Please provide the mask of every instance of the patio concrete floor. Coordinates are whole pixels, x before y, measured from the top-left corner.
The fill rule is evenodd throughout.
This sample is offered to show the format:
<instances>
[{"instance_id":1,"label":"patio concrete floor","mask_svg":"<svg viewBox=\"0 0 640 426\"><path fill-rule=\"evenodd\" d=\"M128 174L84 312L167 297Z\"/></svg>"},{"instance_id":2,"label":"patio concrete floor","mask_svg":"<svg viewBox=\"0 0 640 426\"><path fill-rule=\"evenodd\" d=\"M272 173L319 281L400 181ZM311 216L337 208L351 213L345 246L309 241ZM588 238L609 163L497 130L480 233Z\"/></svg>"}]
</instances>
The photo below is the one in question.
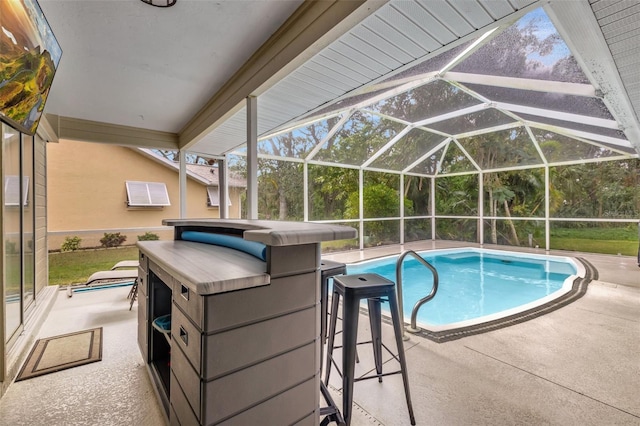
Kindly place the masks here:
<instances>
[{"instance_id":1,"label":"patio concrete floor","mask_svg":"<svg viewBox=\"0 0 640 426\"><path fill-rule=\"evenodd\" d=\"M415 336L405 343L413 404L417 425L640 425L640 272L635 257L595 255L569 253L589 260L599 270L599 280L591 282L584 296L571 304L548 314L517 325L440 344ZM57 292L54 305L37 336L45 337L100 326L105 329L102 361L11 384L0 402L0 425L163 425L165 421L136 344L137 305L129 312L128 287L77 293L68 299L64 291ZM383 383L371 380L356 383L354 389L354 414L352 425L410 425L400 375L385 377ZM328 255L324 258L348 262L402 252L402 248L423 249L459 246L459 243L425 242ZM364 373L373 366L372 356L365 346L360 346L356 373ZM338 402L341 397L339 375L332 373L329 388ZM383 338L389 347L394 349L390 327L384 325ZM360 318L360 332L364 341L368 331L366 318ZM395 361L386 356L385 372L396 368Z\"/></svg>"}]
</instances>

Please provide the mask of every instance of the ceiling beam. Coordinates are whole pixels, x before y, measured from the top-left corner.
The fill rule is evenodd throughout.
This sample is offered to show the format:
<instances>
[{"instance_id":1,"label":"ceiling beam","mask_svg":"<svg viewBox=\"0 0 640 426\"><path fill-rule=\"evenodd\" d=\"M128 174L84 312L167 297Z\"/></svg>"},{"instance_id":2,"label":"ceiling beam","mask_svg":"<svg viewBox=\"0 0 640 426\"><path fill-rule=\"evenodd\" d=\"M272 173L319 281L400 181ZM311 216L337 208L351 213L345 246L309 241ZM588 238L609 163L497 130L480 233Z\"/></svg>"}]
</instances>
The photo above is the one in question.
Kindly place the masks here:
<instances>
[{"instance_id":1,"label":"ceiling beam","mask_svg":"<svg viewBox=\"0 0 640 426\"><path fill-rule=\"evenodd\" d=\"M124 146L146 148L154 148L172 150L178 150L178 135L172 133L138 128L80 119L59 116L52 114L46 114L47 121L58 139L63 139L110 144Z\"/></svg>"},{"instance_id":2,"label":"ceiling beam","mask_svg":"<svg viewBox=\"0 0 640 426\"><path fill-rule=\"evenodd\" d=\"M352 0L314 1L306 0L293 14L250 58L179 132L180 148L187 149L196 143L242 107L247 96L258 96L335 40L387 2L387 0Z\"/></svg>"}]
</instances>

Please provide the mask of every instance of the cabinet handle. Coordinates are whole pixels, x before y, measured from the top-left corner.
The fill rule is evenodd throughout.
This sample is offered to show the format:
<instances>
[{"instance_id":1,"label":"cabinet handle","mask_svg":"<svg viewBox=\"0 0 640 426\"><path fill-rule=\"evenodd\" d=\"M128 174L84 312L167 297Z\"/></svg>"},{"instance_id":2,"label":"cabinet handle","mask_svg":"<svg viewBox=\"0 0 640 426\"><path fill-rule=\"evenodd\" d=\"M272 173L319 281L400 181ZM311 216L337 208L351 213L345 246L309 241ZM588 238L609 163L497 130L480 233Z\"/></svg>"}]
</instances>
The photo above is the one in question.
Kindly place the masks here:
<instances>
[{"instance_id":1,"label":"cabinet handle","mask_svg":"<svg viewBox=\"0 0 640 426\"><path fill-rule=\"evenodd\" d=\"M179 332L179 336L184 343L184 344L188 346L188 334L185 329L181 326L180 327Z\"/></svg>"},{"instance_id":2,"label":"cabinet handle","mask_svg":"<svg viewBox=\"0 0 640 426\"><path fill-rule=\"evenodd\" d=\"M180 293L183 298L188 301L189 299L189 289L183 285L181 285L181 289Z\"/></svg>"}]
</instances>

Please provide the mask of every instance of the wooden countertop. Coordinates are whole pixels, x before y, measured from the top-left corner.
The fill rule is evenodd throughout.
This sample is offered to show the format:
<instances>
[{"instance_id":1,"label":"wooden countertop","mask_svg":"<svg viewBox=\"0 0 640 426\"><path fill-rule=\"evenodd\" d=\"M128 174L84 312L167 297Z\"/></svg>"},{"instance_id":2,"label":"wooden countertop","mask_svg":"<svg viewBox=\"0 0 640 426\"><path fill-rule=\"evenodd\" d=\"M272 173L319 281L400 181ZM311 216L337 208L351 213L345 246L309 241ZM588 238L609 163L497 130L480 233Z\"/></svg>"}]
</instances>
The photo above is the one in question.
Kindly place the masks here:
<instances>
[{"instance_id":1,"label":"wooden countertop","mask_svg":"<svg viewBox=\"0 0 640 426\"><path fill-rule=\"evenodd\" d=\"M295 245L354 238L357 237L357 231L353 228L345 226L304 222L253 220L227 219L166 219L161 223L168 226L200 226L214 229L221 228L243 230L243 236L244 240L260 242L272 246L280 246Z\"/></svg>"},{"instance_id":2,"label":"wooden countertop","mask_svg":"<svg viewBox=\"0 0 640 426\"><path fill-rule=\"evenodd\" d=\"M197 294L202 295L208 295L270 284L270 276L266 272L266 262L260 260L255 257L240 251L213 245L184 241L139 241L136 246L151 260Z\"/></svg>"}]
</instances>

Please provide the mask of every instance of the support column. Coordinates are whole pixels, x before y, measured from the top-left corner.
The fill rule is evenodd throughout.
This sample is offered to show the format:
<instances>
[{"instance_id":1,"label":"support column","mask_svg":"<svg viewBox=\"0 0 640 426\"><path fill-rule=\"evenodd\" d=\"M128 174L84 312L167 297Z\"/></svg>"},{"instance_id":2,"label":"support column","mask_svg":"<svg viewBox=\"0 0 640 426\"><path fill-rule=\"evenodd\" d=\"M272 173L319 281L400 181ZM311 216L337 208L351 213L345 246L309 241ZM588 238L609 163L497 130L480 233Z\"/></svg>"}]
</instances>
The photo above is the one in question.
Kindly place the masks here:
<instances>
[{"instance_id":1,"label":"support column","mask_svg":"<svg viewBox=\"0 0 640 426\"><path fill-rule=\"evenodd\" d=\"M247 123L247 212L247 219L258 219L258 197L257 164L258 160L257 155L257 98L253 96L246 97Z\"/></svg>"},{"instance_id":2,"label":"support column","mask_svg":"<svg viewBox=\"0 0 640 426\"><path fill-rule=\"evenodd\" d=\"M404 188L404 181L405 175L401 173L400 178L400 245L404 244L405 240L405 222L404 193L405 189Z\"/></svg>"},{"instance_id":3,"label":"support column","mask_svg":"<svg viewBox=\"0 0 640 426\"><path fill-rule=\"evenodd\" d=\"M228 165L226 157L223 159L217 159L218 167L218 172L219 202L219 217L225 219L229 217L229 206L228 199L229 201L228 188Z\"/></svg>"},{"instance_id":4,"label":"support column","mask_svg":"<svg viewBox=\"0 0 640 426\"><path fill-rule=\"evenodd\" d=\"M479 179L478 186L479 190L478 199L478 213L479 217L478 226L478 235L480 247L483 247L484 241L484 180L482 171L479 174Z\"/></svg>"},{"instance_id":5,"label":"support column","mask_svg":"<svg viewBox=\"0 0 640 426\"><path fill-rule=\"evenodd\" d=\"M187 218L187 183L186 160L186 150L179 150L179 196L180 218Z\"/></svg>"},{"instance_id":6,"label":"support column","mask_svg":"<svg viewBox=\"0 0 640 426\"><path fill-rule=\"evenodd\" d=\"M550 179L549 166L545 164L545 227L545 251L548 253L550 250L550 198Z\"/></svg>"},{"instance_id":7,"label":"support column","mask_svg":"<svg viewBox=\"0 0 640 426\"><path fill-rule=\"evenodd\" d=\"M308 223L309 219L309 201L308 196L309 198L308 185L308 163L305 161L303 164L303 198L304 196L303 203L303 221Z\"/></svg>"},{"instance_id":8,"label":"support column","mask_svg":"<svg viewBox=\"0 0 640 426\"><path fill-rule=\"evenodd\" d=\"M430 213L431 215L431 226L432 240L436 241L436 223L435 214L436 216L435 193L436 188L435 181L435 176L431 178L431 189L430 193L431 201L431 205L432 209Z\"/></svg>"},{"instance_id":9,"label":"support column","mask_svg":"<svg viewBox=\"0 0 640 426\"><path fill-rule=\"evenodd\" d=\"M359 170L359 240L360 250L364 250L364 223L363 219L364 215L363 186L363 170L361 167Z\"/></svg>"}]
</instances>

